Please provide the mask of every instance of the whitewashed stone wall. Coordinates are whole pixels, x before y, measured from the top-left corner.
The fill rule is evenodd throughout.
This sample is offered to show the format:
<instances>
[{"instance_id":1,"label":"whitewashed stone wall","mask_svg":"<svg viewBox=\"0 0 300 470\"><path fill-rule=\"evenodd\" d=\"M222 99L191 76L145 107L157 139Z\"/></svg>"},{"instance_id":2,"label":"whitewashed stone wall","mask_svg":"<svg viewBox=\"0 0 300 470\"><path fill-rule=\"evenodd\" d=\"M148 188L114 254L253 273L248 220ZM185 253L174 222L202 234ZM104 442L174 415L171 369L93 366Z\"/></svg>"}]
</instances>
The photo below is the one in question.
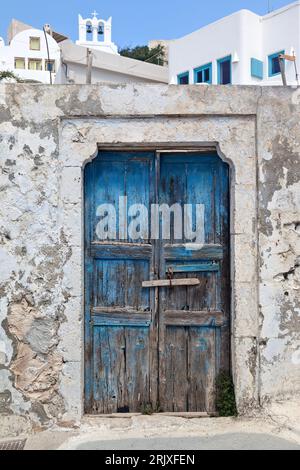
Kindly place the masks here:
<instances>
[{"instance_id":1,"label":"whitewashed stone wall","mask_svg":"<svg viewBox=\"0 0 300 470\"><path fill-rule=\"evenodd\" d=\"M83 411L83 255L82 196L84 164L97 154L97 147L106 146L145 144L161 147L163 143L179 147L214 145L223 159L230 163L231 173L232 363L239 413L247 414L264 409L271 402L300 397L300 170L300 91L295 89L248 87L183 87L152 85L42 86L18 85L0 85L0 421L3 434L27 431L56 423L69 427L80 421Z\"/></svg>"}]
</instances>

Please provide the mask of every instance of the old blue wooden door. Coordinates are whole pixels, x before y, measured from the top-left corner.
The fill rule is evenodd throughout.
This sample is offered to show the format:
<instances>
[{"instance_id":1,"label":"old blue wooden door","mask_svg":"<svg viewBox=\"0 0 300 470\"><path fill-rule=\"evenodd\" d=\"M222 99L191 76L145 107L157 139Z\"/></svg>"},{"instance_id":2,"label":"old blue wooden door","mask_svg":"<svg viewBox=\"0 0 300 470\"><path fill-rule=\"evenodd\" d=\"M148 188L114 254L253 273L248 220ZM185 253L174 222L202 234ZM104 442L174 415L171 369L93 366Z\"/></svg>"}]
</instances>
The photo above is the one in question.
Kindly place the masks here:
<instances>
[{"instance_id":1,"label":"old blue wooden door","mask_svg":"<svg viewBox=\"0 0 300 470\"><path fill-rule=\"evenodd\" d=\"M200 282L197 286L178 287L170 289L162 288L159 292L159 389L160 405L163 410L172 412L193 411L215 411L216 393L215 381L220 370L229 371L229 305L230 293L229 270L229 242L228 223L229 201L228 166L215 154L162 154L159 160L159 203L171 206L179 201L183 204L202 207L204 225L200 243L191 245L184 231L176 239L171 229L171 240L160 240L160 255L159 276L163 277L170 272L173 278L198 278ZM192 216L191 227L196 227L195 210Z\"/></svg>"},{"instance_id":2,"label":"old blue wooden door","mask_svg":"<svg viewBox=\"0 0 300 470\"><path fill-rule=\"evenodd\" d=\"M85 411L91 413L138 412L147 409L166 411L215 411L215 379L220 369L229 370L229 303L230 297L228 215L228 168L215 153L184 153L128 152L102 152L85 168ZM127 228L134 219L129 210L136 204L142 205L151 213L151 204L180 204L184 215L183 203L203 206L204 225L203 242L191 246L184 229L174 238L174 216L170 217L171 226L169 239L164 239L161 221L158 239L151 238L151 215L149 217L149 234L142 231L131 238ZM104 220L98 209L103 204L115 206L116 231L104 240L99 238L99 221ZM191 278L200 280L197 286L142 288L142 282L146 280ZM126 204L126 220L119 216L121 204ZM196 225L193 214L191 226Z\"/></svg>"}]
</instances>

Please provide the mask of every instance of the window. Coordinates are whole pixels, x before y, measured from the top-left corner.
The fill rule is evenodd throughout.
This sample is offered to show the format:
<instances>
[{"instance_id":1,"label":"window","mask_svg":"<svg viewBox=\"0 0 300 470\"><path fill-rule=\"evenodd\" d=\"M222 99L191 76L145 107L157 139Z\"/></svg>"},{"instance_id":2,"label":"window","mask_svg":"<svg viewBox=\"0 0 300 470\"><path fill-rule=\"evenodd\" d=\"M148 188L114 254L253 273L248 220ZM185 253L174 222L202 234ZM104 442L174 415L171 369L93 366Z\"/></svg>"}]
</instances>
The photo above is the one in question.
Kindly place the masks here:
<instances>
[{"instance_id":1,"label":"window","mask_svg":"<svg viewBox=\"0 0 300 470\"><path fill-rule=\"evenodd\" d=\"M212 64L210 63L208 64L207 64L198 68L194 69L194 83L207 83L211 84L212 82Z\"/></svg>"},{"instance_id":2,"label":"window","mask_svg":"<svg viewBox=\"0 0 300 470\"><path fill-rule=\"evenodd\" d=\"M38 37L30 37L30 50L39 51L40 51L40 38Z\"/></svg>"},{"instance_id":3,"label":"window","mask_svg":"<svg viewBox=\"0 0 300 470\"><path fill-rule=\"evenodd\" d=\"M40 59L29 59L28 62L28 69L31 70L42 71L43 69L42 64L42 60Z\"/></svg>"},{"instance_id":4,"label":"window","mask_svg":"<svg viewBox=\"0 0 300 470\"><path fill-rule=\"evenodd\" d=\"M25 58L15 58L15 69L25 69Z\"/></svg>"},{"instance_id":5,"label":"window","mask_svg":"<svg viewBox=\"0 0 300 470\"><path fill-rule=\"evenodd\" d=\"M224 85L231 84L232 82L231 60L231 55L226 57L218 60L218 84Z\"/></svg>"},{"instance_id":6,"label":"window","mask_svg":"<svg viewBox=\"0 0 300 470\"><path fill-rule=\"evenodd\" d=\"M263 62L257 59L253 58L251 58L251 76L259 79L263 79Z\"/></svg>"},{"instance_id":7,"label":"window","mask_svg":"<svg viewBox=\"0 0 300 470\"><path fill-rule=\"evenodd\" d=\"M53 60L46 60L45 63L45 70L49 72L55 73L55 61Z\"/></svg>"},{"instance_id":8,"label":"window","mask_svg":"<svg viewBox=\"0 0 300 470\"><path fill-rule=\"evenodd\" d=\"M280 68L279 56L285 53L285 51L281 51L276 53L275 54L269 55L268 59L269 69L269 77L275 76L281 73Z\"/></svg>"},{"instance_id":9,"label":"window","mask_svg":"<svg viewBox=\"0 0 300 470\"><path fill-rule=\"evenodd\" d=\"M186 73L179 74L178 77L178 84L181 85L185 85L189 84L189 72L184 72Z\"/></svg>"}]
</instances>

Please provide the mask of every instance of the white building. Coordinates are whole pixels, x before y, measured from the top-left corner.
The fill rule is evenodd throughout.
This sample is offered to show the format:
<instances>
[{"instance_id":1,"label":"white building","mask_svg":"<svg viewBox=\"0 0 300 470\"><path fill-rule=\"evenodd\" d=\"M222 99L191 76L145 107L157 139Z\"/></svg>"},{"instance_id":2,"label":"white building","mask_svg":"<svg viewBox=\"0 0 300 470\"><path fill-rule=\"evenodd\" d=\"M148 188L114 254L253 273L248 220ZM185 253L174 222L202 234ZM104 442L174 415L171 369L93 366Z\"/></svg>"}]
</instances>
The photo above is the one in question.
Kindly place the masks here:
<instances>
[{"instance_id":1,"label":"white building","mask_svg":"<svg viewBox=\"0 0 300 470\"><path fill-rule=\"evenodd\" d=\"M121 56L122 55L104 52L100 50L92 50L92 59L91 82L93 84L101 82L116 83L168 83L168 68L145 62ZM87 47L77 45L69 41L65 41L60 44L62 56L62 66L60 69L60 73L57 77L57 83L68 84L66 83L82 84L86 83L87 71Z\"/></svg>"},{"instance_id":2,"label":"white building","mask_svg":"<svg viewBox=\"0 0 300 470\"><path fill-rule=\"evenodd\" d=\"M296 58L295 62L285 60L286 79L289 85L297 84L295 66L300 70L300 0L263 16L260 16L248 10L242 10L204 27L188 35L169 43L169 82L173 84L201 83L216 84L271 85L282 85L282 81L278 56L283 53L292 57L295 53Z\"/></svg>"},{"instance_id":3,"label":"white building","mask_svg":"<svg viewBox=\"0 0 300 470\"><path fill-rule=\"evenodd\" d=\"M84 84L87 80L88 53L90 55L91 73L91 83L107 82L112 83L168 83L168 68L120 56L116 46L112 41L112 20L97 19L97 15L95 11L91 18L84 19L79 14L79 39L75 44L65 36L52 31L48 28L50 34L45 34L48 42L50 61L48 57L48 51L44 31L36 29L19 21L13 20L9 28L9 45L5 46L4 41L0 39L0 70L11 71L24 80L28 80L33 82L50 83L50 69L53 84L65 84L69 83Z\"/></svg>"},{"instance_id":4,"label":"white building","mask_svg":"<svg viewBox=\"0 0 300 470\"><path fill-rule=\"evenodd\" d=\"M32 28L28 25L27 29L23 29L24 25L20 23L22 25L20 33L17 29L10 27L10 31L14 30L9 45L5 45L4 40L0 38L0 71L10 71L23 80L44 83L50 83L50 74L53 84L56 79L56 74L60 66L60 48L58 44L52 36L42 30Z\"/></svg>"},{"instance_id":5,"label":"white building","mask_svg":"<svg viewBox=\"0 0 300 470\"><path fill-rule=\"evenodd\" d=\"M83 19L80 14L78 18L79 26L79 39L75 44L68 40L61 42L62 64L57 82L62 83L74 83L79 84L86 83L88 56L88 51L91 51L92 60L91 83L107 82L112 83L168 83L168 68L145 62L136 60L119 55L117 47L112 41L112 18L105 20L96 18L98 13L94 12L91 18Z\"/></svg>"},{"instance_id":6,"label":"white building","mask_svg":"<svg viewBox=\"0 0 300 470\"><path fill-rule=\"evenodd\" d=\"M112 42L112 20L111 16L107 21L97 18L97 13L94 11L91 18L83 19L81 15L78 16L79 26L79 40L75 41L77 45L88 47L92 49L95 49L100 51L114 54L118 54L118 49L116 45Z\"/></svg>"}]
</instances>

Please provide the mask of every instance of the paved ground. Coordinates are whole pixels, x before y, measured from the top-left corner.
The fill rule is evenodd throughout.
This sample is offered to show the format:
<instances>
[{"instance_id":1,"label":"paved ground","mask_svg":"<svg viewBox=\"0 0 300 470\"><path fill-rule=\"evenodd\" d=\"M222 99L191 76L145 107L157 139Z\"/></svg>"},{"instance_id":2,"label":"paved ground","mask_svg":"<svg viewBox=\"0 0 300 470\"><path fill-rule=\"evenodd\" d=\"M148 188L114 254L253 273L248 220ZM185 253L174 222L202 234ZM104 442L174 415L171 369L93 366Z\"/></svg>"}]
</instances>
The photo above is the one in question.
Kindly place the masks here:
<instances>
[{"instance_id":1,"label":"paved ground","mask_svg":"<svg viewBox=\"0 0 300 470\"><path fill-rule=\"evenodd\" d=\"M289 441L267 434L248 434L250 433L236 434L230 433L207 437L199 437L169 438L131 439L105 441L101 440L82 443L75 447L80 450L148 450L216 450L300 450L300 446Z\"/></svg>"},{"instance_id":2,"label":"paved ground","mask_svg":"<svg viewBox=\"0 0 300 470\"><path fill-rule=\"evenodd\" d=\"M262 417L250 419L220 418L206 418L190 419L155 415L151 416L136 416L129 418L106 418L96 417L84 418L79 430L67 430L55 429L37 434L28 438L25 449L61 449L72 450L87 449L120 450L137 450L141 449L150 450L186 450L223 449L244 450L253 449L300 450L300 432L293 424L292 418L279 414L278 418Z\"/></svg>"}]
</instances>

